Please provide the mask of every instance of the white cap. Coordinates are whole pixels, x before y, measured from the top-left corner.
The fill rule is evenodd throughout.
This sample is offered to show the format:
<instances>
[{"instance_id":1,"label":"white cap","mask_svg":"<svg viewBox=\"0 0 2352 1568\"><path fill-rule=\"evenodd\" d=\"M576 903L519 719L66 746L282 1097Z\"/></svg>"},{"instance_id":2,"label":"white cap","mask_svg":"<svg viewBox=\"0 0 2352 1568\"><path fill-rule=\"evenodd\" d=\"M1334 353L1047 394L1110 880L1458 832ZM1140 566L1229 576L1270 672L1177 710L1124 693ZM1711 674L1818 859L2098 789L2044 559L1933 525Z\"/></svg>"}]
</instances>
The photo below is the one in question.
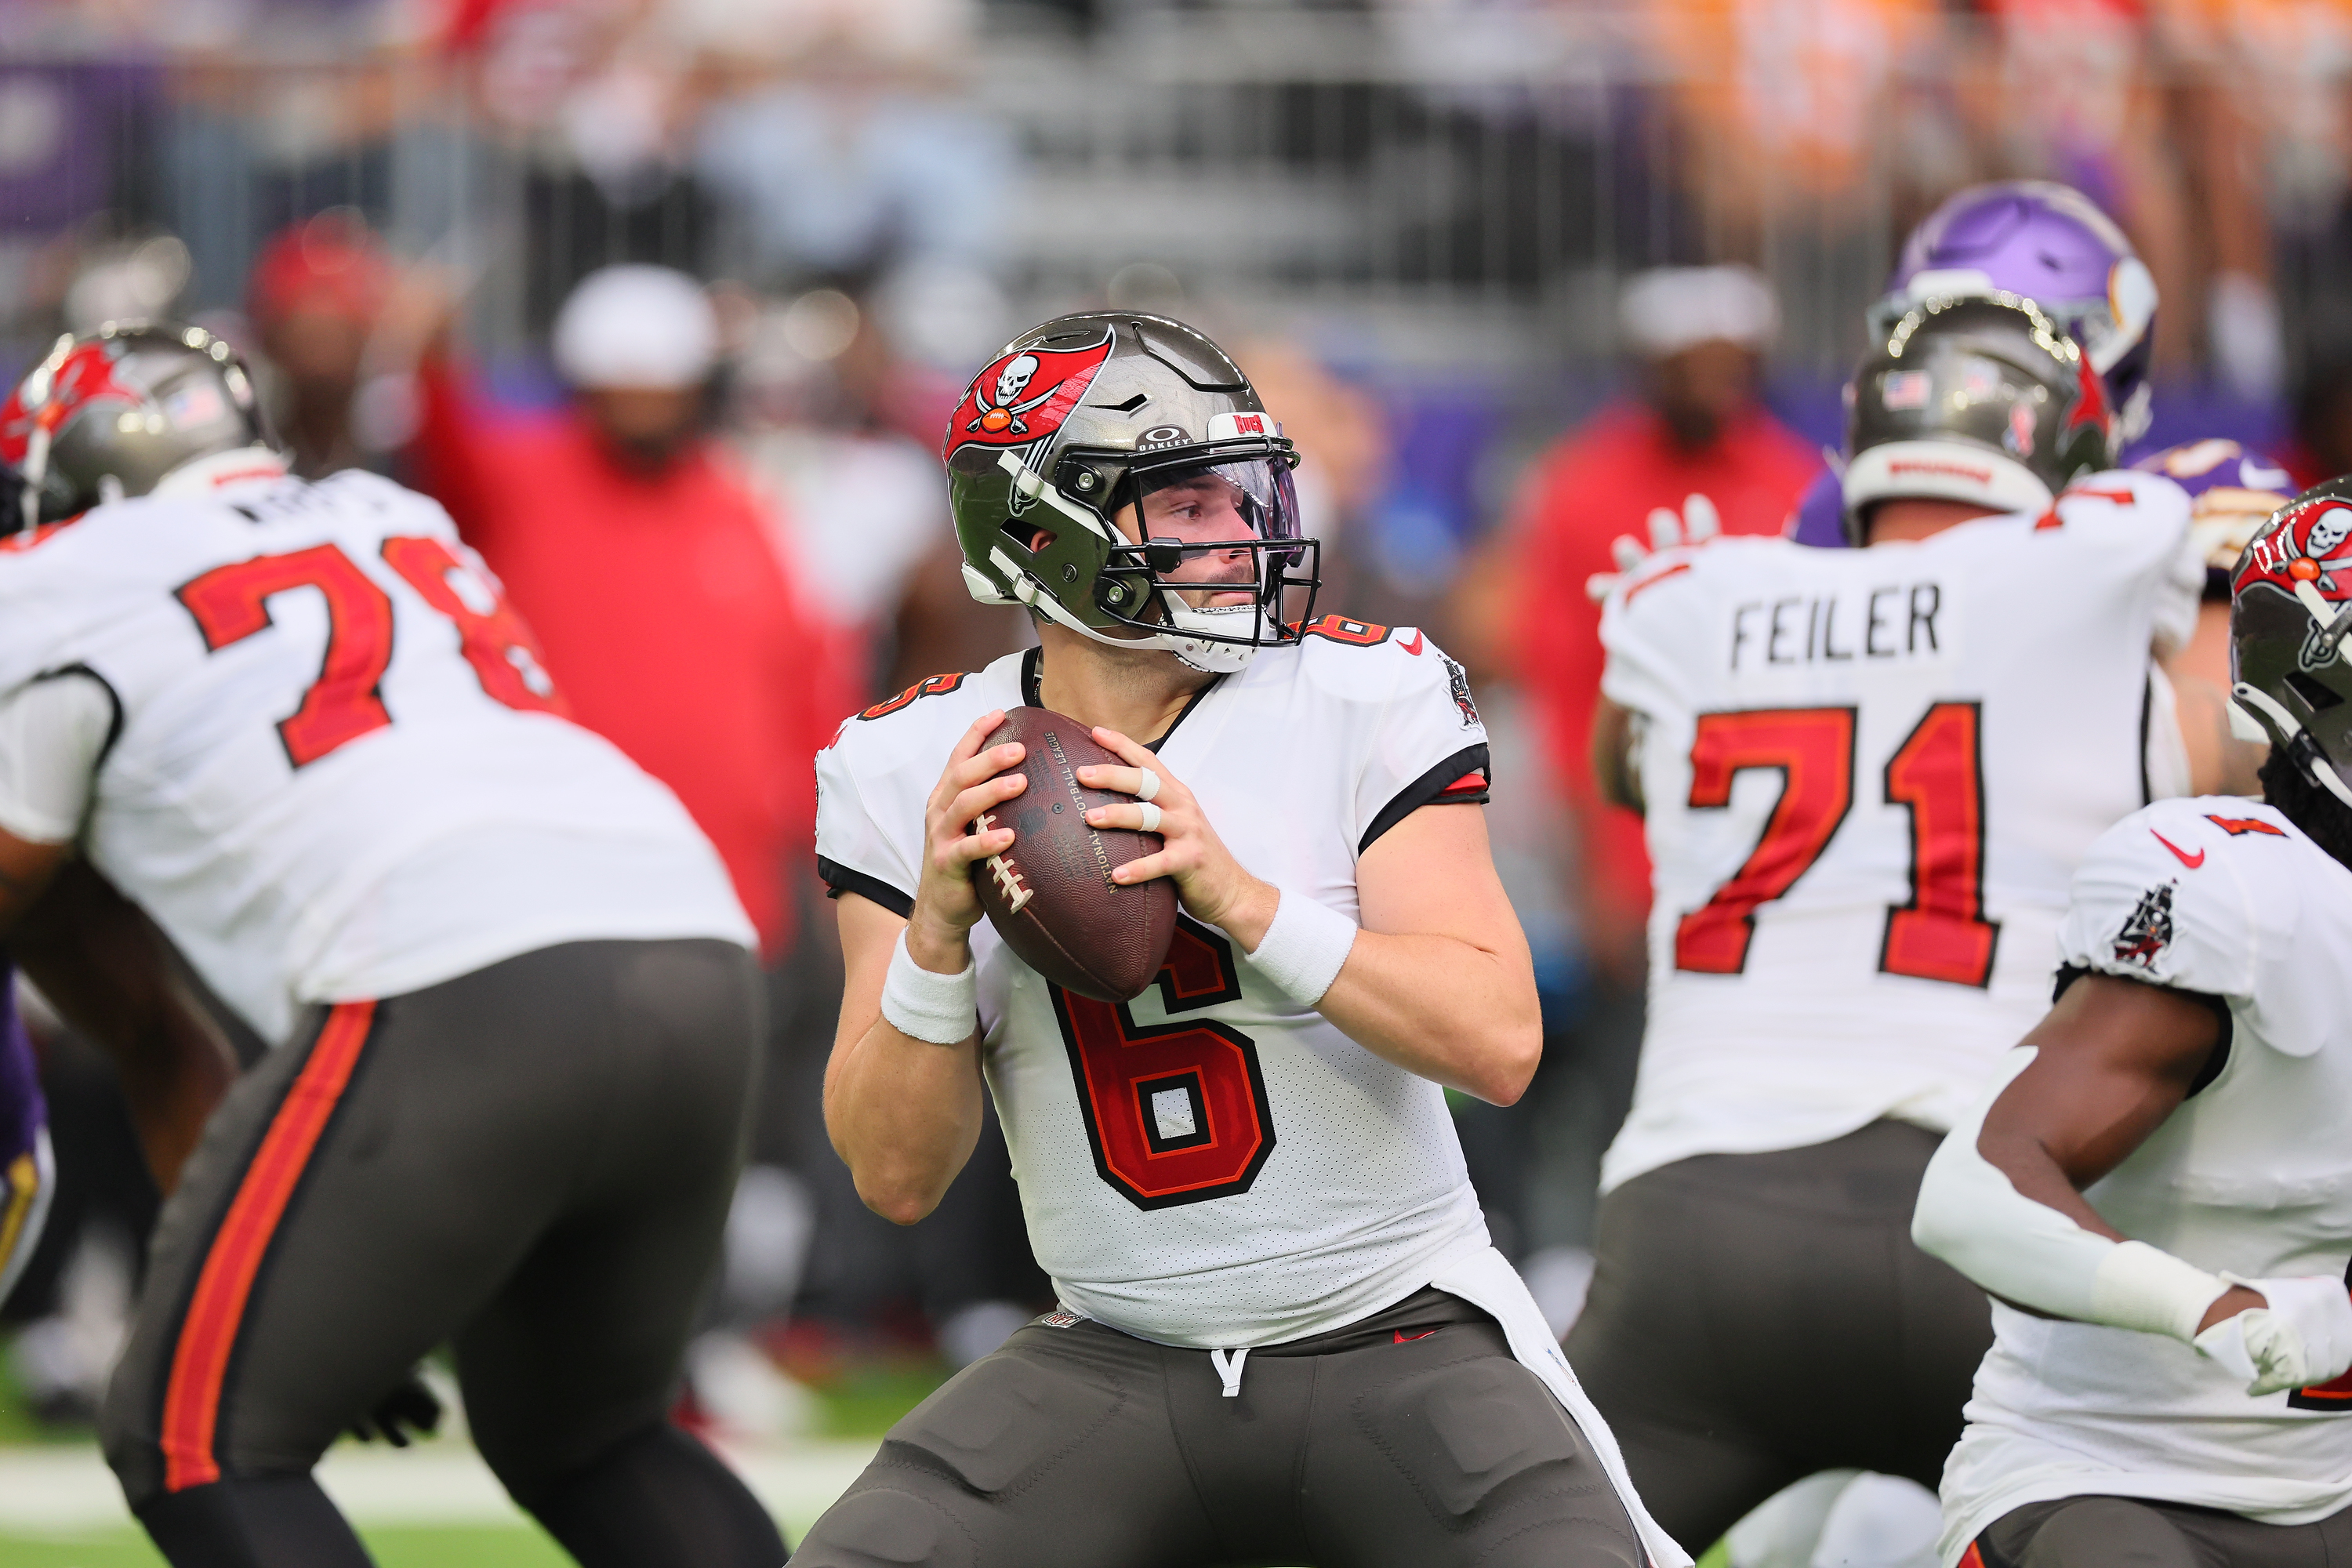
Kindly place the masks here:
<instances>
[{"instance_id":1,"label":"white cap","mask_svg":"<svg viewBox=\"0 0 2352 1568\"><path fill-rule=\"evenodd\" d=\"M603 268L584 278L565 301L555 322L551 350L558 373L574 387L686 389L699 385L710 374L717 361L720 331L717 313L702 286L683 272L649 265L622 265Z\"/></svg>"},{"instance_id":2,"label":"white cap","mask_svg":"<svg viewBox=\"0 0 2352 1568\"><path fill-rule=\"evenodd\" d=\"M1626 285L1620 300L1620 327L1626 347L1647 358L1663 358L1705 342L1726 341L1756 350L1769 344L1779 325L1777 304L1771 290L1758 272L1740 265L1710 267L1656 268L1639 274Z\"/></svg>"}]
</instances>

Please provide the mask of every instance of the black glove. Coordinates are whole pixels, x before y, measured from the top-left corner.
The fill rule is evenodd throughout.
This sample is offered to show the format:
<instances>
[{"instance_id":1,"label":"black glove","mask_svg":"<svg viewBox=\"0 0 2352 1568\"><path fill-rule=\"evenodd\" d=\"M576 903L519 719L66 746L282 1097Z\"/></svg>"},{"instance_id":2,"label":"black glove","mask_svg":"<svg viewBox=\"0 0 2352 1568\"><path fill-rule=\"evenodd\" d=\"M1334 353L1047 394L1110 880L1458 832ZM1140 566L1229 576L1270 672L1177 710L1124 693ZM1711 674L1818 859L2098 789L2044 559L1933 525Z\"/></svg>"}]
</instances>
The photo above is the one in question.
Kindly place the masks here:
<instances>
[{"instance_id":1,"label":"black glove","mask_svg":"<svg viewBox=\"0 0 2352 1568\"><path fill-rule=\"evenodd\" d=\"M396 1447L408 1447L414 1435L430 1435L437 1431L444 1411L442 1403L415 1371L406 1375L366 1415L351 1426L351 1434L363 1441L383 1440Z\"/></svg>"}]
</instances>

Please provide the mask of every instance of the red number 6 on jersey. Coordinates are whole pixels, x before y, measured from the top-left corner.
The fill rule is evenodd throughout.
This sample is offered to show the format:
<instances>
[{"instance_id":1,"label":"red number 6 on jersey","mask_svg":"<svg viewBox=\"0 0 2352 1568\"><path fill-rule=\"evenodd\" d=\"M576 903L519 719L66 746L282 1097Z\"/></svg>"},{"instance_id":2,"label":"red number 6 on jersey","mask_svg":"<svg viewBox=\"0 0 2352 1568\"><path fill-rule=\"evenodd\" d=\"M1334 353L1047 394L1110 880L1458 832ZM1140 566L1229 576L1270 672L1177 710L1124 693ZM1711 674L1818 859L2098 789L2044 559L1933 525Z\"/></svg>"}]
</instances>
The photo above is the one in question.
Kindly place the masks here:
<instances>
[{"instance_id":1,"label":"red number 6 on jersey","mask_svg":"<svg viewBox=\"0 0 2352 1568\"><path fill-rule=\"evenodd\" d=\"M1126 1005L1100 1002L1048 986L1071 1062L1097 1173L1138 1207L1150 1210L1202 1202L1247 1191L1277 1141L1255 1044L1246 1035L1213 1020L1139 1026ZM1241 991L1229 944L1223 937L1181 920L1157 983L1167 1012L1192 1011L1240 998Z\"/></svg>"}]
</instances>

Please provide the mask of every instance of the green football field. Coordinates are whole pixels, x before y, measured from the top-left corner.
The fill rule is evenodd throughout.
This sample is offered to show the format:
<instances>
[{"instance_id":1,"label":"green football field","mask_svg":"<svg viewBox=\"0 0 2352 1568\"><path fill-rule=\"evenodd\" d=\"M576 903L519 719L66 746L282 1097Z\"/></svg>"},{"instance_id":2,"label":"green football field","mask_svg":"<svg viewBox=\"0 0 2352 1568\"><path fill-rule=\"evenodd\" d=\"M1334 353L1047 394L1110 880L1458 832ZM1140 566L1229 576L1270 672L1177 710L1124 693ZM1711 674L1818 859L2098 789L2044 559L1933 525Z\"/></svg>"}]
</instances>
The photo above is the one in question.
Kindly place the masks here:
<instances>
[{"instance_id":1,"label":"green football field","mask_svg":"<svg viewBox=\"0 0 2352 1568\"><path fill-rule=\"evenodd\" d=\"M572 1561L506 1499L467 1443L444 1438L404 1453L342 1444L320 1466L321 1482L352 1519L381 1568L561 1568ZM161 1568L163 1561L123 1511L119 1492L94 1446L76 1443L0 1448L0 1568ZM729 1458L795 1541L862 1468L875 1448L870 1439L815 1439L790 1447L730 1452Z\"/></svg>"},{"instance_id":2,"label":"green football field","mask_svg":"<svg viewBox=\"0 0 2352 1568\"><path fill-rule=\"evenodd\" d=\"M528 1527L472 1526L368 1528L362 1531L380 1568L568 1568L572 1561L537 1530ZM115 1529L89 1534L45 1539L0 1534L0 1568L163 1568L163 1561L136 1529Z\"/></svg>"}]
</instances>

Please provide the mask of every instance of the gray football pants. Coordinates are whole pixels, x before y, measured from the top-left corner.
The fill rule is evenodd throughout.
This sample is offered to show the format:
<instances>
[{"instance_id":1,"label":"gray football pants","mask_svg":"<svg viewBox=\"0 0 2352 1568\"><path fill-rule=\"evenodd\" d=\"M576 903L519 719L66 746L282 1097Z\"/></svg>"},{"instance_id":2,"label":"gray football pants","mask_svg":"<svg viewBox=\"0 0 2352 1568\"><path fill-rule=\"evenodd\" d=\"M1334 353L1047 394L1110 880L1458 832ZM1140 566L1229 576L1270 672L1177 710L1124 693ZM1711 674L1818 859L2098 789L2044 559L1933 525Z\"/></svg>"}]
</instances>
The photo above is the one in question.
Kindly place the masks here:
<instances>
[{"instance_id":1,"label":"gray football pants","mask_svg":"<svg viewBox=\"0 0 2352 1568\"><path fill-rule=\"evenodd\" d=\"M1963 1568L2337 1568L2352 1560L2352 1509L2305 1525L2271 1525L2224 1510L2133 1499L2093 1495L2027 1505L2011 1511L1981 1532L1961 1561Z\"/></svg>"},{"instance_id":2,"label":"gray football pants","mask_svg":"<svg viewBox=\"0 0 2352 1568\"><path fill-rule=\"evenodd\" d=\"M1498 1325L1458 1299L1428 1289L1363 1322L1313 1340L1250 1352L1236 1397L1227 1397L1208 1352L1161 1347L1087 1321L1059 1328L1042 1319L956 1377L892 1429L875 1460L793 1556L795 1568L1211 1568L1230 1564L1297 1564L1336 1568L1642 1568L1644 1560L1628 1515L1594 1456L1544 1384L1510 1356Z\"/></svg>"},{"instance_id":3,"label":"gray football pants","mask_svg":"<svg viewBox=\"0 0 2352 1568\"><path fill-rule=\"evenodd\" d=\"M1598 1214L1595 1275L1587 1305L1564 1345L1571 1366L1620 1442L1634 1487L1658 1524L1695 1555L1781 1487L1820 1469L1851 1467L1910 1478L1933 1489L1963 1426L1962 1410L1991 1335L1989 1302L1980 1289L1913 1245L1908 1231L1921 1176L1940 1136L1907 1124L1881 1121L1830 1142L1768 1153L1694 1157L1635 1177L1604 1196Z\"/></svg>"},{"instance_id":4,"label":"gray football pants","mask_svg":"<svg viewBox=\"0 0 2352 1568\"><path fill-rule=\"evenodd\" d=\"M486 1461L525 1506L665 1415L700 1295L716 1264L751 1107L761 1004L757 966L742 949L719 941L579 942L525 954L411 994L323 1009L303 1034L247 1071L215 1113L160 1221L131 1333L102 1412L104 1447L133 1509L216 1481L299 1475L436 1345L454 1340L469 1426Z\"/></svg>"}]
</instances>

